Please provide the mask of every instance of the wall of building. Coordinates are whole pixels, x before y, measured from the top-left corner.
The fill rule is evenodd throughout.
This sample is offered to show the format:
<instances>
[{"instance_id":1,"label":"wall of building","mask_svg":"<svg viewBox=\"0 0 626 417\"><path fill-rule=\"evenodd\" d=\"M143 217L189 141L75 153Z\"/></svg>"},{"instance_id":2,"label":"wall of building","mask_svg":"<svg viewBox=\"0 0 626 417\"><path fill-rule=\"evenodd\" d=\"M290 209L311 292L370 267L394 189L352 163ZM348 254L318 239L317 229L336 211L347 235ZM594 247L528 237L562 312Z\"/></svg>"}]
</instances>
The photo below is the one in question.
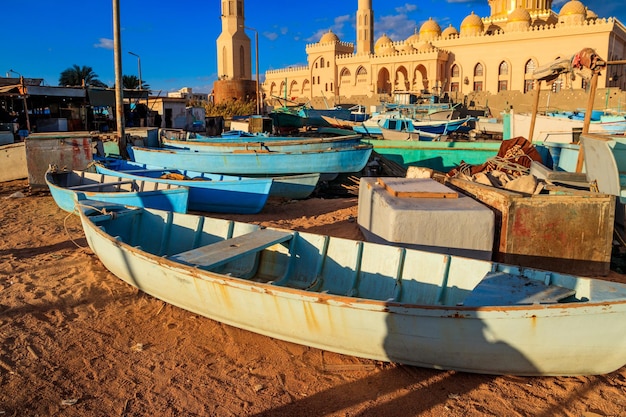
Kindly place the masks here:
<instances>
[{"instance_id":1,"label":"wall of building","mask_svg":"<svg viewBox=\"0 0 626 417\"><path fill-rule=\"evenodd\" d=\"M612 18L564 19L559 23L555 12L544 10L540 12L533 11L534 18L545 17L545 20L532 25L529 21L512 21L483 18L485 25L475 30L462 29L460 33L445 34L422 31L406 40L382 44L378 41L373 54L355 54L353 45L339 41L306 45L309 66L268 71L262 89L269 95L285 95L294 101L327 104L350 103L368 105L391 97L394 90L406 90L418 93L422 90L441 95L445 92L460 99L473 95L476 102L487 96L500 107L506 107L506 98L502 100L495 97L517 97L524 107L525 86L532 78L532 69L546 65L559 58L571 58L584 48L593 48L604 60L621 60L626 58L626 29L622 23ZM560 76L552 97L553 103L577 90L577 95L585 95L585 84L580 76L572 80L568 73ZM626 90L626 78L623 65L600 73L598 84L601 89ZM483 75L475 75L476 64L482 65ZM459 70L459 77L453 77L452 68L456 65ZM578 97L572 101L563 100L563 105L579 103ZM503 74L499 69L504 61L508 70ZM475 91L478 82L482 83L481 91ZM322 59L326 65L322 68L318 67ZM497 93L504 88L512 92ZM622 73L615 81L612 75ZM453 82L459 91L452 91ZM431 20L429 29L436 25ZM326 33L322 38L329 39Z\"/></svg>"}]
</instances>

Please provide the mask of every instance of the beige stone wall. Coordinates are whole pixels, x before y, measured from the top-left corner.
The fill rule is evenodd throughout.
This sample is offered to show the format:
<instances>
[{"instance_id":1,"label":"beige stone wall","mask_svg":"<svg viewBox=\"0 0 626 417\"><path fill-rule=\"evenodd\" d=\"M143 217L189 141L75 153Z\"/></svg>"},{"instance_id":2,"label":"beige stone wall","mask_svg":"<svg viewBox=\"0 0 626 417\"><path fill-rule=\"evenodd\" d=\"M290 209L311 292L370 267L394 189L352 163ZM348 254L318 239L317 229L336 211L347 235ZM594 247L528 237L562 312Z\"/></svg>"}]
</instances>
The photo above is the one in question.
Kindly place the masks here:
<instances>
[{"instance_id":1,"label":"beige stone wall","mask_svg":"<svg viewBox=\"0 0 626 417\"><path fill-rule=\"evenodd\" d=\"M499 111L513 104L525 108L529 94L523 94L527 80L532 79L532 69L548 64L559 58L570 58L586 47L592 48L605 60L626 59L626 27L615 19L590 19L579 23L529 24L507 25L506 20L484 18L486 25L482 31L468 31L446 37L429 35L429 42L420 41L392 42L377 46L374 54L356 54L352 45L340 42L307 45L308 67L268 71L262 89L268 94L284 95L284 84L288 86L288 97L298 102L310 102L314 107L346 103L369 105L379 104L381 98L390 100L393 90L418 92L423 89L436 94L447 93L461 102L467 97L478 105L488 104ZM584 84L580 76L572 80L569 74L560 76L558 92L548 93L549 87L543 87L546 100L541 99L544 105L564 109L586 106ZM596 101L603 107L608 99L610 107L618 107L623 94L616 91L626 90L625 64L601 72L598 82L600 95L605 87L611 90L606 101L604 95ZM552 22L556 19L554 11L533 11L534 16L552 16ZM621 75L616 82L609 79L615 72ZM455 65L459 70L459 75L453 78L452 69ZM474 91L476 84L482 82L482 92ZM482 66L482 74L475 75L476 65ZM499 71L502 63L506 63L506 74ZM494 22L501 26L501 31L490 25ZM452 91L452 83L456 83L459 91ZM498 92L505 82L507 91ZM322 60L325 64L322 69L319 65Z\"/></svg>"}]
</instances>

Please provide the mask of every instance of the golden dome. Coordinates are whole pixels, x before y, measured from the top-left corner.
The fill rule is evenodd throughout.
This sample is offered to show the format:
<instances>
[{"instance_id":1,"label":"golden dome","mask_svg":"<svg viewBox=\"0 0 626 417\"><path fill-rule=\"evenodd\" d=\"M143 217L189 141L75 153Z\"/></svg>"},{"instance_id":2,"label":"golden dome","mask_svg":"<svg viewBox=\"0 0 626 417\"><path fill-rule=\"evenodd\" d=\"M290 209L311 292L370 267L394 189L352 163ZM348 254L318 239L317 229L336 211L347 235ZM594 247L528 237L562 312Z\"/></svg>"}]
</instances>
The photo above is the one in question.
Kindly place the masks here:
<instances>
[{"instance_id":1,"label":"golden dome","mask_svg":"<svg viewBox=\"0 0 626 417\"><path fill-rule=\"evenodd\" d=\"M442 35L443 38L447 38L454 35L457 35L458 33L457 29L450 24L447 28L443 30Z\"/></svg>"},{"instance_id":2,"label":"golden dome","mask_svg":"<svg viewBox=\"0 0 626 417\"><path fill-rule=\"evenodd\" d=\"M408 42L408 39L403 46L402 49L402 51L409 53L417 51L417 50L413 45L412 43Z\"/></svg>"},{"instance_id":3,"label":"golden dome","mask_svg":"<svg viewBox=\"0 0 626 417\"><path fill-rule=\"evenodd\" d=\"M432 19L432 17L422 25L419 31L420 36L428 34L433 35L431 34L436 34L437 36L441 34L441 29L438 23Z\"/></svg>"},{"instance_id":4,"label":"golden dome","mask_svg":"<svg viewBox=\"0 0 626 417\"><path fill-rule=\"evenodd\" d=\"M481 32L484 28L484 24L481 18L478 16L472 11L471 14L466 17L465 18L462 22L460 27L462 32L465 29L480 29Z\"/></svg>"},{"instance_id":5,"label":"golden dome","mask_svg":"<svg viewBox=\"0 0 626 417\"><path fill-rule=\"evenodd\" d=\"M323 35L320 39L319 43L333 43L338 42L340 41L337 35L332 32L332 30L329 30L328 32Z\"/></svg>"},{"instance_id":6,"label":"golden dome","mask_svg":"<svg viewBox=\"0 0 626 417\"><path fill-rule=\"evenodd\" d=\"M590 10L587 7L586 12L586 18L590 20L593 20L598 18L598 15L594 12Z\"/></svg>"},{"instance_id":7,"label":"golden dome","mask_svg":"<svg viewBox=\"0 0 626 417\"><path fill-rule=\"evenodd\" d=\"M559 16L578 15L586 15L586 8L583 3L577 0L571 0L564 4L559 13Z\"/></svg>"},{"instance_id":8,"label":"golden dome","mask_svg":"<svg viewBox=\"0 0 626 417\"><path fill-rule=\"evenodd\" d=\"M384 34L375 42L374 50L376 54L387 54L395 52L395 48L393 47L393 43L392 39L385 34Z\"/></svg>"},{"instance_id":9,"label":"golden dome","mask_svg":"<svg viewBox=\"0 0 626 417\"><path fill-rule=\"evenodd\" d=\"M413 34L405 40L405 43L408 44L413 44L419 42L419 34L417 28L415 28L415 30L414 34Z\"/></svg>"},{"instance_id":10,"label":"golden dome","mask_svg":"<svg viewBox=\"0 0 626 417\"><path fill-rule=\"evenodd\" d=\"M435 49L435 47L429 42L425 42L417 49L421 52L428 52Z\"/></svg>"},{"instance_id":11,"label":"golden dome","mask_svg":"<svg viewBox=\"0 0 626 417\"><path fill-rule=\"evenodd\" d=\"M529 12L525 8L520 6L510 13L508 17L508 22L531 22L531 17Z\"/></svg>"},{"instance_id":12,"label":"golden dome","mask_svg":"<svg viewBox=\"0 0 626 417\"><path fill-rule=\"evenodd\" d=\"M380 47L384 45L389 44L393 42L386 34L383 34L375 43L375 48Z\"/></svg>"}]
</instances>

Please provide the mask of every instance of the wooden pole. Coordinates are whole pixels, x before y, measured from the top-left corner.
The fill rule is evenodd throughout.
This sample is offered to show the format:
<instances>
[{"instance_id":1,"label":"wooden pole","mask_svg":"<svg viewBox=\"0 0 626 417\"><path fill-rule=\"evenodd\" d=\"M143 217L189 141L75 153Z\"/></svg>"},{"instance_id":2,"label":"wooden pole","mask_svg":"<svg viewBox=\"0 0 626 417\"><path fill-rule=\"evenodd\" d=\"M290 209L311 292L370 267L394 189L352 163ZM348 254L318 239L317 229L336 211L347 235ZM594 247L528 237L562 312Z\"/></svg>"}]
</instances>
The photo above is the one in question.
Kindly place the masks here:
<instances>
[{"instance_id":1,"label":"wooden pole","mask_svg":"<svg viewBox=\"0 0 626 417\"><path fill-rule=\"evenodd\" d=\"M582 130L582 134L587 134L589 131L589 127L591 119L591 115L593 110L594 102L597 88L599 73L598 71L594 71L591 80L590 88L587 106ZM579 140L579 150L576 168L576 172L578 173L582 172L584 161L584 153L582 145Z\"/></svg>"},{"instance_id":2,"label":"wooden pole","mask_svg":"<svg viewBox=\"0 0 626 417\"><path fill-rule=\"evenodd\" d=\"M537 80L537 84L536 95L534 102L531 119L529 135L527 139L531 142L532 142L534 133L536 118L538 110L539 100L541 88L541 80Z\"/></svg>"},{"instance_id":3,"label":"wooden pole","mask_svg":"<svg viewBox=\"0 0 626 417\"><path fill-rule=\"evenodd\" d=\"M114 51L115 79L116 115L118 142L121 155L125 154L125 125L124 114L122 69L121 50L121 34L120 23L119 0L113 0Z\"/></svg>"},{"instance_id":4,"label":"wooden pole","mask_svg":"<svg viewBox=\"0 0 626 417\"><path fill-rule=\"evenodd\" d=\"M597 71L594 71L590 83L590 88L587 106L584 120L582 133L585 134L589 132L589 127L592 113L594 105L595 96L597 91L597 87L599 74Z\"/></svg>"}]
</instances>

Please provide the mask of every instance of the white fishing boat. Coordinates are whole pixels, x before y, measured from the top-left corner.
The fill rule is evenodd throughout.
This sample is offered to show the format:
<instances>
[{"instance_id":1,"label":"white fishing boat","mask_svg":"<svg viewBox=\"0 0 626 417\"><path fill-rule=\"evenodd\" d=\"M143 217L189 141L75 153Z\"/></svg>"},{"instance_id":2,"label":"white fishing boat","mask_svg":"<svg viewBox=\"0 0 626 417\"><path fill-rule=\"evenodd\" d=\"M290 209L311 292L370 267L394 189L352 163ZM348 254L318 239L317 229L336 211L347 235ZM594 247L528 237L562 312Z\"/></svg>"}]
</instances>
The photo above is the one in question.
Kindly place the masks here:
<instances>
[{"instance_id":1,"label":"white fishing boat","mask_svg":"<svg viewBox=\"0 0 626 417\"><path fill-rule=\"evenodd\" d=\"M626 284L370 243L277 229L213 218L80 200L82 225L89 245L105 267L122 280L155 297L176 306L229 325L287 341L349 355L425 367L491 374L542 375L569 375L602 374L614 371L626 364Z\"/></svg>"}]
</instances>

